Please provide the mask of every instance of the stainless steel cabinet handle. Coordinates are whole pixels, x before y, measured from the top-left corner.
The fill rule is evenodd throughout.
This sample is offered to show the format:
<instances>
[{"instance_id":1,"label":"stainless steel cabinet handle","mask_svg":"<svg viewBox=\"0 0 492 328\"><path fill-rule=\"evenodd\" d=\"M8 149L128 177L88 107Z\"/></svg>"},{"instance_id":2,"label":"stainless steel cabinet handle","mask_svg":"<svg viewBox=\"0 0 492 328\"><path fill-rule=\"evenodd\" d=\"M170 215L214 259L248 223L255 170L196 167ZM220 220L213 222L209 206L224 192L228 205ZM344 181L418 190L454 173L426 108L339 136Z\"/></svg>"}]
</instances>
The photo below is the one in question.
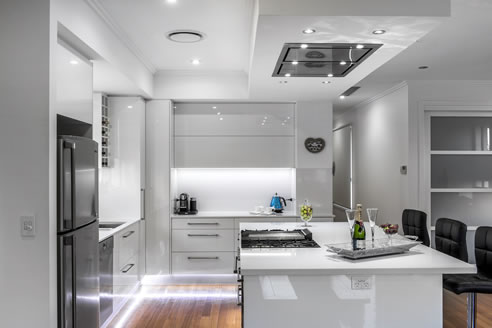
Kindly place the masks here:
<instances>
[{"instance_id":1,"label":"stainless steel cabinet handle","mask_svg":"<svg viewBox=\"0 0 492 328\"><path fill-rule=\"evenodd\" d=\"M200 223L194 222L188 222L187 225L219 225L219 223L217 222L204 222Z\"/></svg>"},{"instance_id":2,"label":"stainless steel cabinet handle","mask_svg":"<svg viewBox=\"0 0 492 328\"><path fill-rule=\"evenodd\" d=\"M188 260L197 260L204 259L217 260L220 258L216 256L217 257L188 257Z\"/></svg>"},{"instance_id":3,"label":"stainless steel cabinet handle","mask_svg":"<svg viewBox=\"0 0 492 328\"><path fill-rule=\"evenodd\" d=\"M145 189L142 188L141 191L141 219L144 220L145 220Z\"/></svg>"},{"instance_id":4,"label":"stainless steel cabinet handle","mask_svg":"<svg viewBox=\"0 0 492 328\"><path fill-rule=\"evenodd\" d=\"M123 238L127 238L133 234L134 233L136 232L134 231L130 231L126 233L121 237Z\"/></svg>"},{"instance_id":5,"label":"stainless steel cabinet handle","mask_svg":"<svg viewBox=\"0 0 492 328\"><path fill-rule=\"evenodd\" d=\"M189 237L219 237L219 234L188 234Z\"/></svg>"},{"instance_id":6,"label":"stainless steel cabinet handle","mask_svg":"<svg viewBox=\"0 0 492 328\"><path fill-rule=\"evenodd\" d=\"M136 265L134 264L127 264L121 271L121 272L126 273L130 270Z\"/></svg>"}]
</instances>

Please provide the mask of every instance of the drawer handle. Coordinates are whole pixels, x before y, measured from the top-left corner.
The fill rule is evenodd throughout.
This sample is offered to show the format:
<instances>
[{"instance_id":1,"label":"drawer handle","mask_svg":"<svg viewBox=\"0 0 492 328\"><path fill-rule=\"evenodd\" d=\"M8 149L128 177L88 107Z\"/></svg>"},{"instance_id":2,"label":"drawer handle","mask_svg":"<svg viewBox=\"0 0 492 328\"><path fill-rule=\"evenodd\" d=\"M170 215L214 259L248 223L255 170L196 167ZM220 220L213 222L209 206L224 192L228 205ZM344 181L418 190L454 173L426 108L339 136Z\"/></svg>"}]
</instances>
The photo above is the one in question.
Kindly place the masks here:
<instances>
[{"instance_id":1,"label":"drawer handle","mask_svg":"<svg viewBox=\"0 0 492 328\"><path fill-rule=\"evenodd\" d=\"M188 234L188 237L219 237L219 234Z\"/></svg>"},{"instance_id":2,"label":"drawer handle","mask_svg":"<svg viewBox=\"0 0 492 328\"><path fill-rule=\"evenodd\" d=\"M126 273L133 268L135 264L127 264L121 271L124 273Z\"/></svg>"},{"instance_id":3,"label":"drawer handle","mask_svg":"<svg viewBox=\"0 0 492 328\"><path fill-rule=\"evenodd\" d=\"M200 259L209 260L217 260L220 258L217 256L215 257L187 257L189 261L190 260L202 260Z\"/></svg>"},{"instance_id":4,"label":"drawer handle","mask_svg":"<svg viewBox=\"0 0 492 328\"><path fill-rule=\"evenodd\" d=\"M187 225L219 225L219 223L217 222L205 222L201 223L193 222L188 222Z\"/></svg>"},{"instance_id":5,"label":"drawer handle","mask_svg":"<svg viewBox=\"0 0 492 328\"><path fill-rule=\"evenodd\" d=\"M134 233L136 232L134 231L130 231L128 232L121 237L126 238L127 238L133 234Z\"/></svg>"}]
</instances>

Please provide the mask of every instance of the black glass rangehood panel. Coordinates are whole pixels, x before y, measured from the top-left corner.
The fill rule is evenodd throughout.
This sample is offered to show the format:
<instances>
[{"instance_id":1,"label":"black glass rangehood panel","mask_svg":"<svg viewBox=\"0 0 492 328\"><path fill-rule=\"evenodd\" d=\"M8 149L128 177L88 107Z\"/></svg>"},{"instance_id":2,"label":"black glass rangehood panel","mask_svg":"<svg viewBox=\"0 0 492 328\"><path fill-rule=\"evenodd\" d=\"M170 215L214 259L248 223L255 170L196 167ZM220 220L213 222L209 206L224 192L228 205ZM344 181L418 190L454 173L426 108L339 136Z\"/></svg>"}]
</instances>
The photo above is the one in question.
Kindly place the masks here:
<instances>
[{"instance_id":1,"label":"black glass rangehood panel","mask_svg":"<svg viewBox=\"0 0 492 328\"><path fill-rule=\"evenodd\" d=\"M288 43L283 47L272 76L285 76L289 73L291 77L326 77L331 74L335 77L344 77L351 71L376 51L383 44L369 44L325 43L307 43L307 48L303 48L301 43Z\"/></svg>"}]
</instances>

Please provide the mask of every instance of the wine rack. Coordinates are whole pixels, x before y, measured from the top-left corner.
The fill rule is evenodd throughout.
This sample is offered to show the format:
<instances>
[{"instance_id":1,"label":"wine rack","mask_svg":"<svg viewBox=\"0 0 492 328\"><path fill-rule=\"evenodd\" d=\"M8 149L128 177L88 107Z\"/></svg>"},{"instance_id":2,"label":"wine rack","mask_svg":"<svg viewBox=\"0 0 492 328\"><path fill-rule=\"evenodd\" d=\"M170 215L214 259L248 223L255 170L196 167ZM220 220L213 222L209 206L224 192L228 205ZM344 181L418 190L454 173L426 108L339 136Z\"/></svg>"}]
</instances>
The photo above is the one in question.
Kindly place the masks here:
<instances>
[{"instance_id":1,"label":"wine rack","mask_svg":"<svg viewBox=\"0 0 492 328\"><path fill-rule=\"evenodd\" d=\"M110 129L110 116L108 102L108 98L105 94L102 97L102 108L101 106L102 113L101 120L102 118L101 130L102 128L101 135L101 167L110 167L110 157L109 159L110 153L109 145Z\"/></svg>"}]
</instances>

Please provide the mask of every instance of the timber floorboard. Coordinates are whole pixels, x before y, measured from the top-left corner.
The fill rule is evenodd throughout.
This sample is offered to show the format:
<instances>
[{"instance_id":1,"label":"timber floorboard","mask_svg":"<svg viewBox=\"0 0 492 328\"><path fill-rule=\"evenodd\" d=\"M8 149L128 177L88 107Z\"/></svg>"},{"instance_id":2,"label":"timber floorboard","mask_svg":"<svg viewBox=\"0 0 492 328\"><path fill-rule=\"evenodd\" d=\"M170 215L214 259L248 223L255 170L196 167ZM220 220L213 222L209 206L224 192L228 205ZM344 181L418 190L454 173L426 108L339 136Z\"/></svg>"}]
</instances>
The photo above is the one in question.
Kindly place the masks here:
<instances>
[{"instance_id":1,"label":"timber floorboard","mask_svg":"<svg viewBox=\"0 0 492 328\"><path fill-rule=\"evenodd\" d=\"M241 328L241 312L240 307L236 305L236 285L173 285L171 286L145 286L140 288L136 295L132 297L107 327L112 328ZM466 328L467 306L466 294L456 295L443 289L443 328ZM492 295L478 294L478 302L477 328L492 328Z\"/></svg>"}]
</instances>

